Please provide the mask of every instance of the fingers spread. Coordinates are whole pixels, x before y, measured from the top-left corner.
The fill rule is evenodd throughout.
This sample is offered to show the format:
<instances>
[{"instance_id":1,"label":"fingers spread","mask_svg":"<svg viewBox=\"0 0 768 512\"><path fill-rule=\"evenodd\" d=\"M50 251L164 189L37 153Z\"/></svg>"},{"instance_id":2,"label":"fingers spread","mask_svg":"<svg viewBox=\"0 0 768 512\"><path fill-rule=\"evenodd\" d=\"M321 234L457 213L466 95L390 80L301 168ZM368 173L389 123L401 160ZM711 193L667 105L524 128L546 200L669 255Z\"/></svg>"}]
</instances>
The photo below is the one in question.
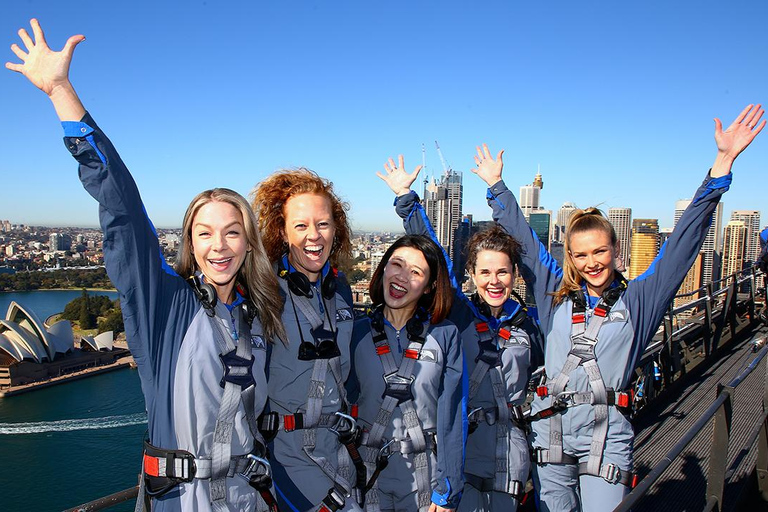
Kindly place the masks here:
<instances>
[{"instance_id":1,"label":"fingers spread","mask_svg":"<svg viewBox=\"0 0 768 512\"><path fill-rule=\"evenodd\" d=\"M745 118L754 105L749 103L739 115L734 122L736 124L741 123Z\"/></svg>"},{"instance_id":2,"label":"fingers spread","mask_svg":"<svg viewBox=\"0 0 768 512\"><path fill-rule=\"evenodd\" d=\"M16 63L6 62L5 66L7 69L21 73L22 71L23 66L20 64Z\"/></svg>"},{"instance_id":3,"label":"fingers spread","mask_svg":"<svg viewBox=\"0 0 768 512\"><path fill-rule=\"evenodd\" d=\"M26 61L28 54L22 50L21 49L18 45L14 43L14 44L11 45L11 49L14 54L21 60L24 62Z\"/></svg>"},{"instance_id":4,"label":"fingers spread","mask_svg":"<svg viewBox=\"0 0 768 512\"><path fill-rule=\"evenodd\" d=\"M484 155L483 156L487 159L491 159L491 157L489 149L487 145L487 144L484 143L483 146L483 151Z\"/></svg>"},{"instance_id":5,"label":"fingers spread","mask_svg":"<svg viewBox=\"0 0 768 512\"><path fill-rule=\"evenodd\" d=\"M402 169L404 169L404 158L402 154L401 153L398 157L398 167Z\"/></svg>"},{"instance_id":6,"label":"fingers spread","mask_svg":"<svg viewBox=\"0 0 768 512\"><path fill-rule=\"evenodd\" d=\"M21 28L18 32L18 34L26 48L28 52L29 51L35 46L26 29Z\"/></svg>"}]
</instances>

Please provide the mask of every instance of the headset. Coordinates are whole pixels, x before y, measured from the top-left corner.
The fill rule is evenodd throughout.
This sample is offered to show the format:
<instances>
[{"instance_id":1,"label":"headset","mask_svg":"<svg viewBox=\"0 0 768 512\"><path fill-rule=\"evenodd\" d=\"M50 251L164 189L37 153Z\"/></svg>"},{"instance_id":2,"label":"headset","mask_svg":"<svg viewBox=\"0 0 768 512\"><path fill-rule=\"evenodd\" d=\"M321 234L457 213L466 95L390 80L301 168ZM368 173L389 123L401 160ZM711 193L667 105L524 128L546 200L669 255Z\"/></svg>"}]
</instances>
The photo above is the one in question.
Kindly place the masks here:
<instances>
[{"instance_id":1,"label":"headset","mask_svg":"<svg viewBox=\"0 0 768 512\"><path fill-rule=\"evenodd\" d=\"M202 274L199 271L186 279L192 288L197 298L206 310L209 316L213 316L215 307L218 299L215 289L211 284L204 282Z\"/></svg>"},{"instance_id":2,"label":"headset","mask_svg":"<svg viewBox=\"0 0 768 512\"><path fill-rule=\"evenodd\" d=\"M279 276L286 279L289 290L294 294L298 296L310 298L314 297L314 287L310 282L307 276L301 272L295 270L288 260L285 254L279 262ZM323 298L328 300L334 297L337 287L335 271L330 267L330 262L326 262L321 272L322 274L320 290Z\"/></svg>"}]
</instances>

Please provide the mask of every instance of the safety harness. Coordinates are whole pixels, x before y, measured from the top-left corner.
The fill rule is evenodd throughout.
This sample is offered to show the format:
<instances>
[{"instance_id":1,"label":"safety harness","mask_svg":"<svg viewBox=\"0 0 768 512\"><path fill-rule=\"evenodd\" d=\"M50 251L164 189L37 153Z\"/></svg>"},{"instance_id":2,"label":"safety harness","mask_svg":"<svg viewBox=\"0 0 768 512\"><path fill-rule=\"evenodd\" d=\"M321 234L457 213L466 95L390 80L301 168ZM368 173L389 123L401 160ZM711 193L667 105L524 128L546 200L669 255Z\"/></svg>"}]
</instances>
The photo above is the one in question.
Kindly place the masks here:
<instances>
[{"instance_id":1,"label":"safety harness","mask_svg":"<svg viewBox=\"0 0 768 512\"><path fill-rule=\"evenodd\" d=\"M489 425L496 425L495 475L493 479L483 479L474 475L465 475L468 483L482 492L496 491L509 494L519 500L524 494L525 483L518 480L510 480L510 470L508 462L509 440L509 429L512 424L524 430L525 424L522 409L514 404L507 402L507 388L503 372L502 356L508 346L515 343L521 343L512 333L509 328L515 329L520 327L527 317L526 309L522 306L511 318L503 322L494 333L486 321L479 319L475 320L475 327L478 337L479 353L475 360L476 365L469 379L469 433L472 434L483 420ZM491 409L471 406L486 375L490 378L495 404Z\"/></svg>"},{"instance_id":2,"label":"safety harness","mask_svg":"<svg viewBox=\"0 0 768 512\"><path fill-rule=\"evenodd\" d=\"M336 276L325 276L322 283L322 291L315 296L314 287L304 287L302 282L297 283L297 277L304 276L299 272L291 272L281 267L279 284L292 306L301 339L298 356L300 360L314 361L308 392L306 411L298 411L293 414L281 415L274 411L263 416L260 422L261 430L274 436L279 432L303 431L303 450L307 457L319 467L334 484L320 504L316 505L312 510L334 512L344 507L346 498L354 494L357 499L366 477L364 462L357 449L360 433L356 420L349 412L341 366L341 354L337 343L335 285L327 284ZM315 455L317 428L326 428L338 436L340 444L335 465L326 458ZM339 393L342 409L332 414L323 414L322 410L326 387L326 377L330 370ZM310 324L313 340L308 341L304 339L298 315L297 308ZM358 490L350 481L350 460L355 467ZM313 299L320 301L320 309L325 314L318 313L312 303ZM287 267L287 257L283 264Z\"/></svg>"},{"instance_id":3,"label":"safety harness","mask_svg":"<svg viewBox=\"0 0 768 512\"><path fill-rule=\"evenodd\" d=\"M595 355L599 331L609 315L610 310L626 288L626 280L620 279L618 285L605 290L595 307L593 315L587 326L587 303L583 291L569 293L572 304L571 348L561 371L551 384L541 386L536 390L539 396L553 396L551 406L530 417L529 422L550 417L550 438L549 449L536 448L533 452L533 460L538 464L567 464L578 465L579 473L601 477L611 483L630 485L634 479L633 473L621 471L615 464L602 465L602 460L609 423L608 406L631 405L631 394L619 392L605 386ZM568 407L590 403L594 411L594 424L589 456L586 463L579 463L577 459L563 452L562 414ZM579 366L583 367L589 379L590 392L566 391L571 373Z\"/></svg>"},{"instance_id":4,"label":"safety harness","mask_svg":"<svg viewBox=\"0 0 768 512\"><path fill-rule=\"evenodd\" d=\"M238 475L246 479L251 486L257 490L262 499L257 505L257 511L277 512L278 508L270 489L272 485L271 469L264 440L258 429L254 406L256 387L252 371L255 358L252 353L251 324L255 316L256 310L244 303L240 317L239 330L228 326L228 321L216 315L215 293L199 282L191 283L207 314L224 371L220 384L224 390L217 415L210 457L195 457L192 453L182 450L169 450L156 447L145 441L143 461L143 477L140 482L139 496L135 510L139 512L145 507L149 509L148 498L162 496L181 483L191 482L195 479L210 479L209 493L212 509L216 512L228 511L226 478ZM243 403L246 419L255 444L250 454L231 456L231 446L234 421L240 402Z\"/></svg>"},{"instance_id":5,"label":"safety harness","mask_svg":"<svg viewBox=\"0 0 768 512\"><path fill-rule=\"evenodd\" d=\"M381 472L386 467L389 457L398 452L404 456L412 455L417 487L417 503L420 511L426 511L431 503L431 482L428 449L437 454L436 437L435 432L425 432L418 417L413 399L412 386L415 364L421 355L429 324L428 313L419 306L415 315L405 324L409 342L399 366L395 363L384 328L384 312L380 306L370 313L374 348L382 364L385 387L382 404L369 432L364 433L362 440L365 463L373 473L365 487L364 498L365 510L369 512L378 512L380 508L376 480ZM396 407L400 408L408 438L400 439L385 440L384 435Z\"/></svg>"}]
</instances>

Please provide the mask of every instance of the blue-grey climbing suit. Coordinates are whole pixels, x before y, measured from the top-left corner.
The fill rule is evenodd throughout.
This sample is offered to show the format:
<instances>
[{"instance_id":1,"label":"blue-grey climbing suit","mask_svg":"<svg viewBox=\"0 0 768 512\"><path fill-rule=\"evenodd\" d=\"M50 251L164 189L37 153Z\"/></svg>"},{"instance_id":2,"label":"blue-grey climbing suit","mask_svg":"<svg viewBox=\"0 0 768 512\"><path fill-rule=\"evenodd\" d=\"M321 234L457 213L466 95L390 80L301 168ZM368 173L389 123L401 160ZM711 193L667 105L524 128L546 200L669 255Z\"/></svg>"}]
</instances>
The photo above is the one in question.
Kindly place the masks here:
<instances>
[{"instance_id":1,"label":"blue-grey climbing suit","mask_svg":"<svg viewBox=\"0 0 768 512\"><path fill-rule=\"evenodd\" d=\"M707 177L697 191L691 204L680 219L674 231L646 272L628 283L625 290L612 291L619 297L603 297L597 305L593 296L582 315L586 322L580 322L579 312L570 296L555 307L551 293L559 289L563 273L528 225L513 195L501 180L488 190L488 200L494 219L525 246L522 259L523 275L533 290L546 343L545 361L547 393L537 396L532 405L532 414L563 405L569 406L549 418L533 422L531 438L535 458L534 479L542 510L612 510L629 489L623 483L633 467L632 450L634 434L630 423L616 407L610 406L612 395L617 403L618 392L629 387L637 362L653 336L668 306L697 255L708 230L713 212L721 196L730 187L731 175L714 179ZM594 305L594 314L587 308ZM616 298L615 304L605 304Z\"/></svg>"},{"instance_id":2,"label":"blue-grey climbing suit","mask_svg":"<svg viewBox=\"0 0 768 512\"><path fill-rule=\"evenodd\" d=\"M459 328L469 376L469 410L470 433L467 440L465 470L466 485L459 508L460 512L488 510L516 510L530 472L530 459L527 439L519 421L522 415L520 407L526 400L527 385L533 368L542 360L543 338L535 320L513 299L508 299L499 318L493 317L482 304L465 296L454 281L455 296L449 318ZM397 213L402 216L407 234L426 234L437 242L435 234L416 193L412 191L397 198L395 204ZM451 260L445 255L447 263L451 269Z\"/></svg>"},{"instance_id":3,"label":"blue-grey climbing suit","mask_svg":"<svg viewBox=\"0 0 768 512\"><path fill-rule=\"evenodd\" d=\"M162 255L155 230L145 212L136 184L111 143L87 113L80 122L64 122L65 144L79 163L79 174L84 187L99 203L100 222L104 233L104 250L107 273L119 292L128 345L137 364L149 420L149 443L165 450L184 450L194 458L197 473L190 472L190 459L176 458L173 470L154 460L146 458L160 474L187 480L154 500L152 510L167 511L238 510L264 508L255 489L238 472L247 470L253 460L247 457L261 439L252 429L256 415L260 413L266 401L266 343L257 320L248 328L242 307L218 304L212 317L208 315L190 286L167 265ZM251 390L241 396L241 387L224 383L224 368L218 355L233 351L237 346L239 355L252 360L249 375L242 374ZM231 418L225 426L218 421L225 416ZM229 403L222 406L225 397Z\"/></svg>"},{"instance_id":4,"label":"blue-grey climbing suit","mask_svg":"<svg viewBox=\"0 0 768 512\"><path fill-rule=\"evenodd\" d=\"M269 411L278 416L279 430L273 444L273 471L277 496L282 510L288 511L331 510L361 510L356 502L354 490L355 474L347 450L340 442L336 430L350 427L349 421L344 419L349 412L344 385L350 371L350 343L354 322L351 294L343 276L329 276L328 272L336 272L327 265L323 272L323 278L338 279L338 290L325 297L320 283L314 283L308 297L294 292L288 285L286 268L277 269L285 301L282 319L288 338L288 343L275 343L271 349L269 364ZM330 345L332 353L323 353L322 344L312 333L336 331L335 342ZM310 348L316 357L305 356L301 346Z\"/></svg>"},{"instance_id":5,"label":"blue-grey climbing suit","mask_svg":"<svg viewBox=\"0 0 768 512\"><path fill-rule=\"evenodd\" d=\"M368 468L369 482L379 463L385 463L365 496L365 510L370 512L387 511L426 512L432 502L447 509L457 507L463 488L463 451L466 429L466 383L462 350L457 328L447 320L437 324L429 324L426 313L418 315L399 331L385 320L379 309L370 317L357 319L353 339L353 373L349 384L351 397L357 397L360 423L366 427L362 440L361 452Z\"/></svg>"}]
</instances>

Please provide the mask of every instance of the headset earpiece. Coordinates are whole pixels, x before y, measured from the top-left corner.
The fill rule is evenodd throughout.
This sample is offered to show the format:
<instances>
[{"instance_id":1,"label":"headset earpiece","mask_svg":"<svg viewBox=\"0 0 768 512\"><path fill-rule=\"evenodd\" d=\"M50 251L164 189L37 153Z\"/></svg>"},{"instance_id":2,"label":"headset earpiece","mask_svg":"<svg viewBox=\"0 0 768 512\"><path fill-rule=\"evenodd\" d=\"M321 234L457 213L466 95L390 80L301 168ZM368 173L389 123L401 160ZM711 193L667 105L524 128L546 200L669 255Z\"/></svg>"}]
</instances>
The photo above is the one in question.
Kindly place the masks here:
<instances>
[{"instance_id":1,"label":"headset earpiece","mask_svg":"<svg viewBox=\"0 0 768 512\"><path fill-rule=\"evenodd\" d=\"M215 289L211 284L205 283L199 275L193 275L186 279L194 291L196 296L201 303L207 310L212 312L217 302L217 295Z\"/></svg>"}]
</instances>

